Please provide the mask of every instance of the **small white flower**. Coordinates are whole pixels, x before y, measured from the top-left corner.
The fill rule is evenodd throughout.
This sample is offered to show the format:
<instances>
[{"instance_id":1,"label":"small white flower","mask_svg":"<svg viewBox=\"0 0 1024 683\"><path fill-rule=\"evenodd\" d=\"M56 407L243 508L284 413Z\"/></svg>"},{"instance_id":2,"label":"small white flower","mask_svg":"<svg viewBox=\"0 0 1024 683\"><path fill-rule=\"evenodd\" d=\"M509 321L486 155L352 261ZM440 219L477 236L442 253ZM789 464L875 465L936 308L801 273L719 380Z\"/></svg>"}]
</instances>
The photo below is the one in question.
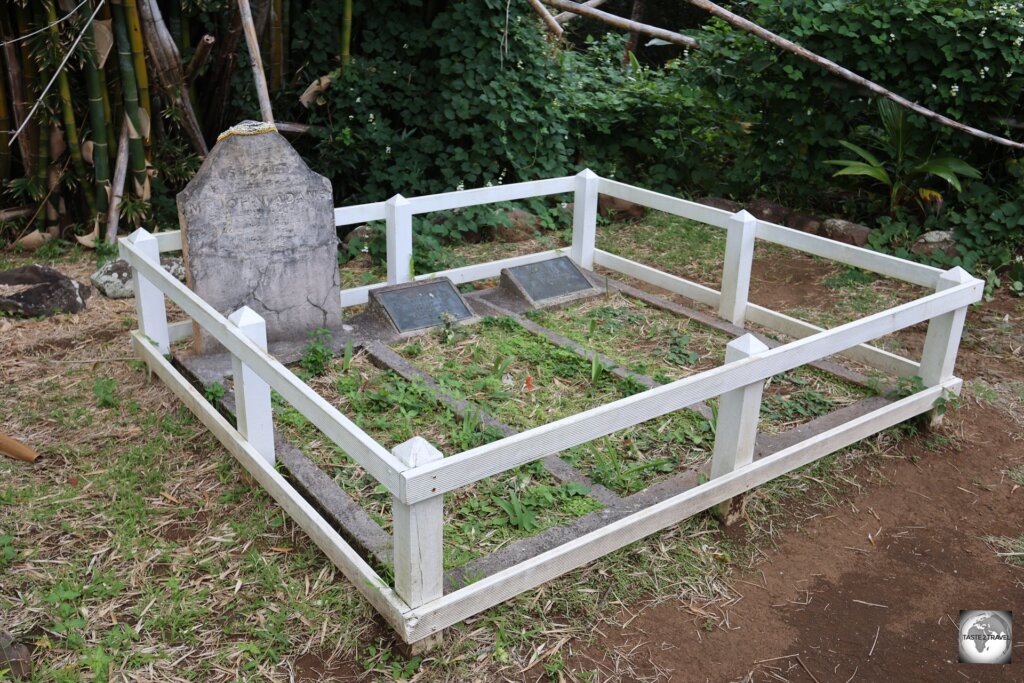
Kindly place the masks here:
<instances>
[{"instance_id":1,"label":"small white flower","mask_svg":"<svg viewBox=\"0 0 1024 683\"><path fill-rule=\"evenodd\" d=\"M361 96L359 97L357 97L355 101L356 103L360 103L361 101Z\"/></svg>"},{"instance_id":2,"label":"small white flower","mask_svg":"<svg viewBox=\"0 0 1024 683\"><path fill-rule=\"evenodd\" d=\"M955 84L950 88L950 95L954 97L958 94L959 90L959 86Z\"/></svg>"},{"instance_id":3,"label":"small white flower","mask_svg":"<svg viewBox=\"0 0 1024 683\"><path fill-rule=\"evenodd\" d=\"M979 37L983 37L985 36L987 31L987 27L982 27L982 28L979 33Z\"/></svg>"},{"instance_id":4,"label":"small white flower","mask_svg":"<svg viewBox=\"0 0 1024 683\"><path fill-rule=\"evenodd\" d=\"M465 188L464 181L460 181L457 186L456 189L458 191L463 191Z\"/></svg>"},{"instance_id":5,"label":"small white flower","mask_svg":"<svg viewBox=\"0 0 1024 683\"><path fill-rule=\"evenodd\" d=\"M385 149L385 154L391 154L391 147L389 144Z\"/></svg>"}]
</instances>

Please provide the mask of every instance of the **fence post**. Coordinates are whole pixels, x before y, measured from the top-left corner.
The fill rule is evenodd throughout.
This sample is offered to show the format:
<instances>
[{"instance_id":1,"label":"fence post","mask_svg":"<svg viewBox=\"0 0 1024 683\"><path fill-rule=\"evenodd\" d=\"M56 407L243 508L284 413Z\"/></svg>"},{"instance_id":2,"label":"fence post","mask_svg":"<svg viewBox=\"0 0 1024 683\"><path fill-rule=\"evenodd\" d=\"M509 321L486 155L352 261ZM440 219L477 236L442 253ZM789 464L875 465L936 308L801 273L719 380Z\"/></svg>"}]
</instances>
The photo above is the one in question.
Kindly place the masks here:
<instances>
[{"instance_id":1,"label":"fence post","mask_svg":"<svg viewBox=\"0 0 1024 683\"><path fill-rule=\"evenodd\" d=\"M588 168L576 174L575 183L572 242L570 252L571 259L580 266L586 269L592 269L593 265L596 236L596 223L598 199L598 183L599 177Z\"/></svg>"},{"instance_id":2,"label":"fence post","mask_svg":"<svg viewBox=\"0 0 1024 683\"><path fill-rule=\"evenodd\" d=\"M724 394L720 396L710 478L713 479L750 464L753 459L764 381L757 381ZM769 350L766 345L749 333L728 343L726 347L725 362L730 363ZM727 526L742 517L743 496L739 496L720 504L716 510Z\"/></svg>"},{"instance_id":3,"label":"fence post","mask_svg":"<svg viewBox=\"0 0 1024 683\"><path fill-rule=\"evenodd\" d=\"M925 387L935 386L953 376L955 363L968 308L964 307L936 317L929 321L920 368L920 376ZM966 270L958 266L948 270L939 276L935 291L940 292L975 280ZM942 415L933 409L931 416L931 426L936 427L942 422Z\"/></svg>"},{"instance_id":4,"label":"fence post","mask_svg":"<svg viewBox=\"0 0 1024 683\"><path fill-rule=\"evenodd\" d=\"M412 265L413 247L411 206L409 200L397 194L385 202L387 265L387 281L390 286L407 282L413 280Z\"/></svg>"},{"instance_id":5,"label":"fence post","mask_svg":"<svg viewBox=\"0 0 1024 683\"><path fill-rule=\"evenodd\" d=\"M410 607L415 608L443 596L443 496L436 496L413 504L404 504L397 497L393 497L393 530L395 591ZM393 455L411 469L443 458L443 454L421 437L417 436L393 448ZM412 655L424 652L441 643L442 634L438 632L410 645Z\"/></svg>"},{"instance_id":6,"label":"fence post","mask_svg":"<svg viewBox=\"0 0 1024 683\"><path fill-rule=\"evenodd\" d=\"M721 317L739 326L743 326L745 322L756 230L756 218L743 209L730 217L728 223L719 312Z\"/></svg>"},{"instance_id":7,"label":"fence post","mask_svg":"<svg viewBox=\"0 0 1024 683\"><path fill-rule=\"evenodd\" d=\"M157 348L160 353L166 355L170 353L170 347L165 298L161 290L133 268L133 284L140 330ZM126 239L147 261L161 268L158 239L143 228L139 228Z\"/></svg>"},{"instance_id":8,"label":"fence post","mask_svg":"<svg viewBox=\"0 0 1024 683\"><path fill-rule=\"evenodd\" d=\"M272 467L275 462L275 451L270 387L262 378L232 353L233 379L238 430ZM258 314L247 306L243 306L229 316L228 320L236 326L247 337L263 350L267 349L266 321Z\"/></svg>"}]
</instances>

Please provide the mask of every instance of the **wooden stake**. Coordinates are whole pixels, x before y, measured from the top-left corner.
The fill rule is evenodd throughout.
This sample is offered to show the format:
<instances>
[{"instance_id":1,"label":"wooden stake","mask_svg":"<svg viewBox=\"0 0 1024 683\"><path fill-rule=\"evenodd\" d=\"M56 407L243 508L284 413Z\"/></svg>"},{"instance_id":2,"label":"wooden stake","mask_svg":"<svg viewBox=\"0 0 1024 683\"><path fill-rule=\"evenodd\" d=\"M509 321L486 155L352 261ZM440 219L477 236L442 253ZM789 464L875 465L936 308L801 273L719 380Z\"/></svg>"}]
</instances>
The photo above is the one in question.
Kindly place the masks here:
<instances>
[{"instance_id":1,"label":"wooden stake","mask_svg":"<svg viewBox=\"0 0 1024 683\"><path fill-rule=\"evenodd\" d=\"M238 4L244 33L251 60L253 73L262 116L265 123L274 123L273 113L271 107L268 88L261 57L256 31L250 6L249 0L238 0Z\"/></svg>"}]
</instances>

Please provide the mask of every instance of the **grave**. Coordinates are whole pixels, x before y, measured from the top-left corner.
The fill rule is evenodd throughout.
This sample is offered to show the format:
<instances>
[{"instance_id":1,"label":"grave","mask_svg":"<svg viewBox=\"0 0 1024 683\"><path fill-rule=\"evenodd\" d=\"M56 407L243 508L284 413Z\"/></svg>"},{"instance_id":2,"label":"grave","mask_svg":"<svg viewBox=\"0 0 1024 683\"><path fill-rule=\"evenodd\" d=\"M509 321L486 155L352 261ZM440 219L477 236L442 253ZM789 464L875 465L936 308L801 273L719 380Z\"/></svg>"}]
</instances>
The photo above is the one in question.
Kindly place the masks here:
<instances>
[{"instance_id":1,"label":"grave","mask_svg":"<svg viewBox=\"0 0 1024 683\"><path fill-rule=\"evenodd\" d=\"M598 294L598 290L594 288L578 266L565 256L555 258L505 269L501 271L500 289L508 296L520 300L530 308L541 308L564 304Z\"/></svg>"},{"instance_id":2,"label":"grave","mask_svg":"<svg viewBox=\"0 0 1024 683\"><path fill-rule=\"evenodd\" d=\"M245 122L223 133L192 180L177 198L187 285L220 313L227 315L245 304L266 320L268 342L306 340L310 332L322 327L333 331L341 328L340 292L332 189L329 180L313 172L272 125ZM194 326L195 350L202 355L220 350L220 346L209 333Z\"/></svg>"},{"instance_id":3,"label":"grave","mask_svg":"<svg viewBox=\"0 0 1024 683\"><path fill-rule=\"evenodd\" d=\"M449 323L470 321L473 314L463 297L447 277L401 284L371 291L369 295L369 315L401 335Z\"/></svg>"}]
</instances>

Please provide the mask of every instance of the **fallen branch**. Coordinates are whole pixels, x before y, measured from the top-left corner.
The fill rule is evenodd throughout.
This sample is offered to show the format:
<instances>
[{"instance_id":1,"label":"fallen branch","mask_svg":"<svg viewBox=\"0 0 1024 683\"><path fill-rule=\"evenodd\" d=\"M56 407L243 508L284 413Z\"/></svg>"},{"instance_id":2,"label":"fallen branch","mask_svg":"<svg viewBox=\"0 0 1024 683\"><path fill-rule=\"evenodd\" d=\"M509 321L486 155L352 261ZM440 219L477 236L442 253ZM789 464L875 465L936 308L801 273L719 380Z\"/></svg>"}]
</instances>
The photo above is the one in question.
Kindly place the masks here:
<instances>
[{"instance_id":1,"label":"fallen branch","mask_svg":"<svg viewBox=\"0 0 1024 683\"><path fill-rule=\"evenodd\" d=\"M564 11L554 17L555 20L564 26L564 24L580 15L570 11ZM582 4L588 7L596 7L604 4L607 0L589 0Z\"/></svg>"},{"instance_id":2,"label":"fallen branch","mask_svg":"<svg viewBox=\"0 0 1024 683\"><path fill-rule=\"evenodd\" d=\"M979 138L1017 149L1024 149L1024 144L983 131L961 123L911 101L841 66L765 29L760 26L725 9L708 0L685 0L691 4L707 11L733 25L774 45L799 56L824 68L830 72L869 90L929 119Z\"/></svg>"},{"instance_id":3,"label":"fallen branch","mask_svg":"<svg viewBox=\"0 0 1024 683\"><path fill-rule=\"evenodd\" d=\"M563 32L563 28L561 26L539 0L528 0L530 4L548 27L549 31L557 37L561 36Z\"/></svg>"},{"instance_id":4,"label":"fallen branch","mask_svg":"<svg viewBox=\"0 0 1024 683\"><path fill-rule=\"evenodd\" d=\"M698 44L696 40L678 33L636 22L599 10L595 9L587 4L580 4L566 0L542 0L549 5L576 14L593 18L613 26L632 32L645 34L671 43L690 48L697 48Z\"/></svg>"},{"instance_id":5,"label":"fallen branch","mask_svg":"<svg viewBox=\"0 0 1024 683\"><path fill-rule=\"evenodd\" d=\"M20 461L32 463L39 457L37 452L12 438L0 433L0 453Z\"/></svg>"},{"instance_id":6,"label":"fallen branch","mask_svg":"<svg viewBox=\"0 0 1024 683\"><path fill-rule=\"evenodd\" d=\"M197 77L202 68L208 60L216 40L214 36L206 33L200 40L185 70L184 78L186 87L191 86Z\"/></svg>"},{"instance_id":7,"label":"fallen branch","mask_svg":"<svg viewBox=\"0 0 1024 683\"><path fill-rule=\"evenodd\" d=\"M108 243L112 245L116 243L119 226L119 216L120 204L123 197L128 165L128 120L126 116L120 131L115 165L115 169L111 185L111 195L107 218L107 228L106 239Z\"/></svg>"}]
</instances>

